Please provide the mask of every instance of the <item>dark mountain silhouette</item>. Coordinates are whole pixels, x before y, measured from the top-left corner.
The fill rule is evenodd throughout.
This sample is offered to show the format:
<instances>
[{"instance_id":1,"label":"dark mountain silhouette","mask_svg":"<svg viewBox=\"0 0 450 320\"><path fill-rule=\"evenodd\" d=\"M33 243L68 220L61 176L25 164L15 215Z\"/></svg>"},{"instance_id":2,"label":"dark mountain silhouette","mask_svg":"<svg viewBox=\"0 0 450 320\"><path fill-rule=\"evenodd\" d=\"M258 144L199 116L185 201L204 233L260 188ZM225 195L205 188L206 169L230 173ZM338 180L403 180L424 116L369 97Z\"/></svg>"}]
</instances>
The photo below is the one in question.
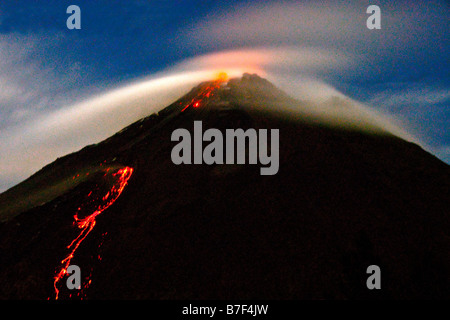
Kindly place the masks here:
<instances>
[{"instance_id":1,"label":"dark mountain silhouette","mask_svg":"<svg viewBox=\"0 0 450 320\"><path fill-rule=\"evenodd\" d=\"M291 119L276 111L279 105L299 104L264 79L247 74L224 85L217 82L205 82L160 112L132 124L107 140L56 160L22 183L0 195L0 298L55 299L55 286L59 291L59 298L122 299L387 299L450 298L450 167L416 145L387 133L374 134ZM274 176L260 176L260 165L174 165L171 160L171 133L178 128L185 128L192 132L194 120L203 120L203 128L280 129L280 171ZM54 280L64 258L72 251L66 247L76 238L81 241L70 263L80 266L83 281L82 290L67 290L64 277L59 283ZM381 290L369 290L366 286L368 265L378 265L381 269ZM74 225L74 214L81 220L100 209L106 209L95 217L95 228L90 231ZM133 168L132 176L118 174L122 168Z\"/></svg>"}]
</instances>

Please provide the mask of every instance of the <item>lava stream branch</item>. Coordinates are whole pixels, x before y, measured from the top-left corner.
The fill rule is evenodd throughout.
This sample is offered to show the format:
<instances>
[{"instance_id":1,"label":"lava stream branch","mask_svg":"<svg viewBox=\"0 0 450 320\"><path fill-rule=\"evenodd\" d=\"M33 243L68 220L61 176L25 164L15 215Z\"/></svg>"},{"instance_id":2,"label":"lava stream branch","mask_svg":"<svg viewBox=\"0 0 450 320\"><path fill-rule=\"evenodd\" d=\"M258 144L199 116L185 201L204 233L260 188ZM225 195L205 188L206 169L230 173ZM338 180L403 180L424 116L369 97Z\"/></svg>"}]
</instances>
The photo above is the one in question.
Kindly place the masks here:
<instances>
[{"instance_id":1,"label":"lava stream branch","mask_svg":"<svg viewBox=\"0 0 450 320\"><path fill-rule=\"evenodd\" d=\"M214 90L220 88L220 83L221 85L222 80L217 80L212 83L212 84L207 86L194 98L180 111L183 112L189 107L197 108L201 106L203 103L205 98L209 98L214 94Z\"/></svg>"},{"instance_id":2,"label":"lava stream branch","mask_svg":"<svg viewBox=\"0 0 450 320\"><path fill-rule=\"evenodd\" d=\"M59 290L57 286L58 282L65 276L77 249L87 236L93 229L96 223L96 217L109 208L120 196L127 184L133 172L133 168L129 167L124 167L112 175L115 179L114 185L111 188L102 198L102 202L93 213L83 218L79 218L81 207L78 210L74 217L74 225L81 230L77 237L67 246L67 249L71 250L69 254L61 261L61 266L54 278L55 299L58 299L59 295ZM105 173L106 176L109 173ZM93 193L91 192L89 196Z\"/></svg>"}]
</instances>

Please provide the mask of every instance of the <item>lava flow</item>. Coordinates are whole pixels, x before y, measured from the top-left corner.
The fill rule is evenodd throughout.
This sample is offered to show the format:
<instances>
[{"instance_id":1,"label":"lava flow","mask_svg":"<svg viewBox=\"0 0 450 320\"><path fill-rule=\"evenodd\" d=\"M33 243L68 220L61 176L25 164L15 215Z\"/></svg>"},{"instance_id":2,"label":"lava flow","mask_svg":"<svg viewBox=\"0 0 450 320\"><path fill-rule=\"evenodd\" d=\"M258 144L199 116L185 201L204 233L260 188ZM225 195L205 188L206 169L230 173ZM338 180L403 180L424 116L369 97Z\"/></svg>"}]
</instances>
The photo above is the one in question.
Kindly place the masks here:
<instances>
[{"instance_id":1,"label":"lava flow","mask_svg":"<svg viewBox=\"0 0 450 320\"><path fill-rule=\"evenodd\" d=\"M94 227L96 223L96 217L107 209L116 201L123 191L127 184L133 172L133 168L129 167L124 167L111 175L116 178L113 186L102 199L102 204L98 206L94 212L83 218L79 218L80 207L74 217L74 224L81 230L79 234L66 248L72 250L61 262L61 266L54 278L55 299L58 299L59 294L59 290L57 287L58 282L67 274L67 268L69 267L77 249ZM104 176L108 174L109 169L108 169ZM88 195L91 196L92 192Z\"/></svg>"},{"instance_id":2,"label":"lava flow","mask_svg":"<svg viewBox=\"0 0 450 320\"><path fill-rule=\"evenodd\" d=\"M228 78L227 74L222 72L218 76L216 80L214 81L209 85L202 89L199 94L188 103L181 111L181 112L185 111L188 107L192 106L193 108L197 108L201 106L204 98L207 98L211 97L216 89L220 88L221 83L225 82Z\"/></svg>"}]
</instances>

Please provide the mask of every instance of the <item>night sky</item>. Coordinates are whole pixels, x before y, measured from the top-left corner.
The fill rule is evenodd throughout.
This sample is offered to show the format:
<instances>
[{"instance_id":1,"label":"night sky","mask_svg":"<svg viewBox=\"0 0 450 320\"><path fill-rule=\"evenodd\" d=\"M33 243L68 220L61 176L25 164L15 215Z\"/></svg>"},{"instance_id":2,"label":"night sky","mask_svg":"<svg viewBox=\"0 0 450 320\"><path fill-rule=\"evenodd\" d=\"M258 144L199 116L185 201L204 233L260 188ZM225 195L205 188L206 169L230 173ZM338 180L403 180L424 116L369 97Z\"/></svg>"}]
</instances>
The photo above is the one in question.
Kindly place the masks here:
<instances>
[{"instance_id":1,"label":"night sky","mask_svg":"<svg viewBox=\"0 0 450 320\"><path fill-rule=\"evenodd\" d=\"M376 1L343 1L338 4L334 1L191 1L81 1L19 1L5 0L0 2L0 156L0 191L15 184L52 160L54 155L69 152L54 142L55 151L35 165L12 165L16 158L9 155L14 146L10 138L34 125L37 120L59 110L125 85L150 77L156 78L165 74L170 70L195 70L205 65L206 58L219 52L272 50L273 60L250 61L264 71L269 80L285 78L293 82L306 78L316 80L339 93L386 114L398 121L426 150L450 164L449 104L450 100L449 51L449 5L447 1ZM367 8L371 3L381 7L381 30L366 29ZM73 4L81 7L81 30L70 30L66 27L67 7ZM16 145L26 145L34 143L27 135L14 140ZM87 140L81 140L71 148L81 148ZM303 52L316 53L309 56Z\"/></svg>"}]
</instances>

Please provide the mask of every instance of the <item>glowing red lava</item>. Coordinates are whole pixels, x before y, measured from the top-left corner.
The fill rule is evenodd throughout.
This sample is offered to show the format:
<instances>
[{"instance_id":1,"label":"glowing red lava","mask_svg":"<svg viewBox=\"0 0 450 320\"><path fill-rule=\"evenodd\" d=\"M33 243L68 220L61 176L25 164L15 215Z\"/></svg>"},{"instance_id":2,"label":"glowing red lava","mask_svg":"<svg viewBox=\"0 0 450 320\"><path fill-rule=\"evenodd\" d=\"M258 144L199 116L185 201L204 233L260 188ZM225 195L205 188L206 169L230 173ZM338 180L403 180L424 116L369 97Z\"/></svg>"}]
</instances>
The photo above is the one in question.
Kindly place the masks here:
<instances>
[{"instance_id":1,"label":"glowing red lava","mask_svg":"<svg viewBox=\"0 0 450 320\"><path fill-rule=\"evenodd\" d=\"M208 98L213 95L213 91L219 88L221 83L223 82L223 78L219 78L219 79L215 81L210 85L207 86L194 98L181 110L181 112L185 111L188 107L192 106L193 108L197 108L201 106L204 98Z\"/></svg>"},{"instance_id":2,"label":"glowing red lava","mask_svg":"<svg viewBox=\"0 0 450 320\"><path fill-rule=\"evenodd\" d=\"M79 234L66 248L72 250L61 262L61 266L54 278L55 299L57 300L59 296L59 290L57 287L58 282L67 274L67 268L69 267L77 249L94 227L96 223L95 218L111 206L116 201L123 191L127 184L133 172L133 168L129 167L124 167L111 175L116 179L112 187L102 199L103 203L91 214L81 219L78 214L82 207L80 207L74 217L74 224L81 230ZM91 283L90 279L84 288L87 288ZM105 172L105 177L108 173L109 169ZM92 192L87 195L91 196Z\"/></svg>"}]
</instances>

